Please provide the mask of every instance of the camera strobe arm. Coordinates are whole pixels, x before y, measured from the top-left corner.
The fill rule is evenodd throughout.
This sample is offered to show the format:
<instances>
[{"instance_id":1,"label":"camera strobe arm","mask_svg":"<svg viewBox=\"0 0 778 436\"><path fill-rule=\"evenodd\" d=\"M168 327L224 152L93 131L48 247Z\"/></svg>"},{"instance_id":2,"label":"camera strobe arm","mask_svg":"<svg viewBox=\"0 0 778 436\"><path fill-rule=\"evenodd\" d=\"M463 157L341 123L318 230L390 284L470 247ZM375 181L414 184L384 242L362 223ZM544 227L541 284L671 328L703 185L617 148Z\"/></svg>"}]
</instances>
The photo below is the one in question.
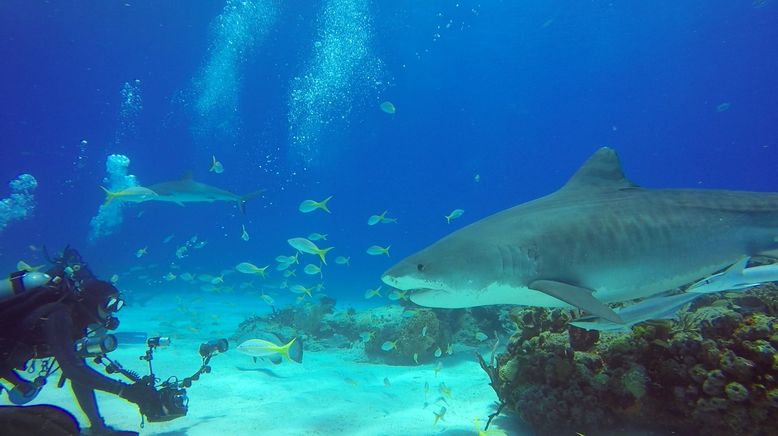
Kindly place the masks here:
<instances>
[{"instance_id":1,"label":"camera strobe arm","mask_svg":"<svg viewBox=\"0 0 778 436\"><path fill-rule=\"evenodd\" d=\"M229 346L228 341L223 338L204 343L200 345L199 352L203 360L201 366L192 376L182 379L179 383L180 387L187 388L191 386L193 381L199 380L200 375L211 372L211 368L209 365L210 359L217 354L226 352Z\"/></svg>"}]
</instances>

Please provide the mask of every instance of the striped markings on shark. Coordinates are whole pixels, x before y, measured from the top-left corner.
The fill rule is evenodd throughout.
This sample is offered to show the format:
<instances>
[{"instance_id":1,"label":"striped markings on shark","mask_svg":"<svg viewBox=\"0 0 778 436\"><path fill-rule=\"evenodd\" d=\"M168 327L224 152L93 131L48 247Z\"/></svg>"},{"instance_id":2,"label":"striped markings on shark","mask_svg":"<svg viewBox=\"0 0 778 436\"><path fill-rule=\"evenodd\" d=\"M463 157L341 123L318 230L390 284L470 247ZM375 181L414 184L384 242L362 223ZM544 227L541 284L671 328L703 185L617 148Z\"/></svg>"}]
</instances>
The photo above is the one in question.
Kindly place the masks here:
<instances>
[{"instance_id":1,"label":"striped markings on shark","mask_svg":"<svg viewBox=\"0 0 778 436\"><path fill-rule=\"evenodd\" d=\"M245 206L246 202L261 195L265 190L261 189L245 195L239 195L208 184L195 181L189 171L184 177L178 180L163 182L147 186L133 186L117 192L113 192L102 186L106 194L105 204L109 204L114 200L125 202L145 202L150 201L171 202L183 206L187 203L225 201L236 202L241 212L245 214Z\"/></svg>"},{"instance_id":2,"label":"striped markings on shark","mask_svg":"<svg viewBox=\"0 0 778 436\"><path fill-rule=\"evenodd\" d=\"M602 148L591 156L561 189L549 195L499 212L454 232L396 264L381 276L387 285L403 290L413 290L410 300L426 307L458 308L500 304L513 304L544 307L575 307L620 325L625 321L606 304L654 296L709 276L735 263L744 256L778 256L778 193L744 192L691 189L646 189L638 186L625 177L616 153L608 148Z\"/></svg>"}]
</instances>

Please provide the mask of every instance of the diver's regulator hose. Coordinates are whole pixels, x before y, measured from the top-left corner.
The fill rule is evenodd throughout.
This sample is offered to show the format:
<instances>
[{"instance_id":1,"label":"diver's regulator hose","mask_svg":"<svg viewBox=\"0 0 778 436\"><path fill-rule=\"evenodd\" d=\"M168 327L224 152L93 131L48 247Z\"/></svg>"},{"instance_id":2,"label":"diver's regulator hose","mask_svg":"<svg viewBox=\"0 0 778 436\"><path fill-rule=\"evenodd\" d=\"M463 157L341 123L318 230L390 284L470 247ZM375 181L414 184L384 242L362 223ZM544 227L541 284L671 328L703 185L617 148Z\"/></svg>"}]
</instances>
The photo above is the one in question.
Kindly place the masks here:
<instances>
[{"instance_id":1,"label":"diver's regulator hose","mask_svg":"<svg viewBox=\"0 0 778 436\"><path fill-rule=\"evenodd\" d=\"M6 280L0 280L0 301L3 301L28 290L42 286L48 283L52 278L47 274L39 272L17 271L18 272L11 273Z\"/></svg>"}]
</instances>

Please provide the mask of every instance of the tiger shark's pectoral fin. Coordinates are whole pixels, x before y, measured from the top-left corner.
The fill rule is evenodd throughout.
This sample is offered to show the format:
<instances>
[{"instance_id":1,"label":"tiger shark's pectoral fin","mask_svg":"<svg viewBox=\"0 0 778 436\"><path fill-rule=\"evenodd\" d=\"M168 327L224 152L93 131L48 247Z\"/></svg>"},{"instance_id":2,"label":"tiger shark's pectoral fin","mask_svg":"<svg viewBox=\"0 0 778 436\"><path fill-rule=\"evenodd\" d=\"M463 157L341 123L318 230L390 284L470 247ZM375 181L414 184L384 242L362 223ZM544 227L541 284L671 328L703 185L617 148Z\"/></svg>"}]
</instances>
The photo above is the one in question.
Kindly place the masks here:
<instances>
[{"instance_id":1,"label":"tiger shark's pectoral fin","mask_svg":"<svg viewBox=\"0 0 778 436\"><path fill-rule=\"evenodd\" d=\"M624 324L623 319L609 307L605 304L599 301L592 295L593 291L589 289L556 281L548 280L537 280L529 284L529 288L545 293L594 315L615 323Z\"/></svg>"}]
</instances>

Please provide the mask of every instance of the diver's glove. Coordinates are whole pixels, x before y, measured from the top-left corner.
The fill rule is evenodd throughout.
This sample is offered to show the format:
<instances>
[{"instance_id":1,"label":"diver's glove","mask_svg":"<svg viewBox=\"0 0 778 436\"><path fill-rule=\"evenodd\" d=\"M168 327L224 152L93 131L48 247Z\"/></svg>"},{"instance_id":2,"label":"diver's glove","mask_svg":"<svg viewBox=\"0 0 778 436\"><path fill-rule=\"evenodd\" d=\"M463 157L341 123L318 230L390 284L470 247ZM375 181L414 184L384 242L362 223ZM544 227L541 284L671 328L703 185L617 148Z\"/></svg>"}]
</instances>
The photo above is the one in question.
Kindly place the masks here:
<instances>
[{"instance_id":1,"label":"diver's glove","mask_svg":"<svg viewBox=\"0 0 778 436\"><path fill-rule=\"evenodd\" d=\"M146 377L132 384L124 386L119 395L120 397L138 405L141 413L151 420L163 414L164 414L160 396L156 389L148 381Z\"/></svg>"}]
</instances>

